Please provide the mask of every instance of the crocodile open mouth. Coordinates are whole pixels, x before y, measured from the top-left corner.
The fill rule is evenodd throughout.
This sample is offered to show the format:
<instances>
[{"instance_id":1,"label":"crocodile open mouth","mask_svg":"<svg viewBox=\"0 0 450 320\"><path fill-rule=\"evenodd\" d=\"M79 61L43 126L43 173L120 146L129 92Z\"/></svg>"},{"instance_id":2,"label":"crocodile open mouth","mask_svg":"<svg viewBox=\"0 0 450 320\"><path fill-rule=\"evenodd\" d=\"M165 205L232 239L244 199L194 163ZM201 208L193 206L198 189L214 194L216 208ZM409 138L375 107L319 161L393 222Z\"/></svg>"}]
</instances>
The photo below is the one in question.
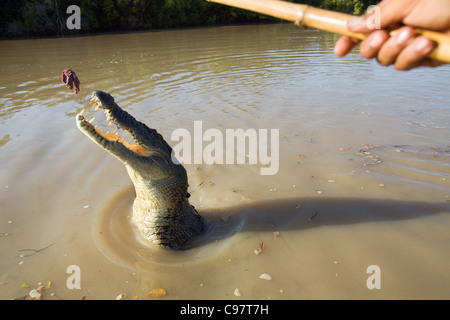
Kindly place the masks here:
<instances>
[{"instance_id":1,"label":"crocodile open mouth","mask_svg":"<svg viewBox=\"0 0 450 320\"><path fill-rule=\"evenodd\" d=\"M91 123L93 120L89 121L85 119L84 115L85 109L82 109L80 113L77 116L77 120L79 127L95 141L105 147L109 143L118 143L125 147L136 154L143 156L149 156L151 152L140 143L131 130L123 129L119 125L109 109L104 106L98 96L94 93L90 100L95 102L93 106L96 112L100 108L104 109L105 116L108 122L108 126L115 125L118 130L126 130L134 140L134 143L130 143L120 136L116 130L109 131L105 132L96 125Z\"/></svg>"}]
</instances>

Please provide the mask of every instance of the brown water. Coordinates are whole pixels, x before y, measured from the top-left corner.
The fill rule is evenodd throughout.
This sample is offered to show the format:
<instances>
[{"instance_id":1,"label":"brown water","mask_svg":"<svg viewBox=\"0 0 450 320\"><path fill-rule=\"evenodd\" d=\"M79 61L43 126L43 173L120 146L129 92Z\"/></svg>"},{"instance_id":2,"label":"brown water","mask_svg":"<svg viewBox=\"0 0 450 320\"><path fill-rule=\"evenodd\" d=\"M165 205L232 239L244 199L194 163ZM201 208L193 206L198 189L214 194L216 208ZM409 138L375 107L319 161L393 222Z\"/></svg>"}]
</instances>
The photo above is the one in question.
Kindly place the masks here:
<instances>
[{"instance_id":1,"label":"brown water","mask_svg":"<svg viewBox=\"0 0 450 320\"><path fill-rule=\"evenodd\" d=\"M360 58L356 53L341 59L332 54L336 36L313 30L302 31L289 24L276 24L84 37L80 38L0 41L0 285L0 299L22 296L40 283L52 286L44 292L43 299L113 299L121 293L142 299L347 299L450 298L450 96L448 67L400 72ZM260 175L261 164L187 164L192 203L206 219L207 231L199 245L187 251L177 252L151 247L138 237L130 220L134 190L123 165L84 136L75 126L75 114L92 103L88 101L93 90L109 91L126 111L160 131L172 146L171 135L178 128L194 131L194 121L202 121L203 129L279 129L279 171L274 175ZM81 79L81 92L76 96L59 81L62 69L72 67ZM66 284L71 264L81 268L80 289L70 289ZM368 266L378 265L380 289L368 289ZM156 287L167 290L164 298L150 298L147 293ZM258 278L263 272L273 277L270 281ZM261 255L254 253L264 243ZM242 296L233 295L237 287Z\"/></svg>"}]
</instances>

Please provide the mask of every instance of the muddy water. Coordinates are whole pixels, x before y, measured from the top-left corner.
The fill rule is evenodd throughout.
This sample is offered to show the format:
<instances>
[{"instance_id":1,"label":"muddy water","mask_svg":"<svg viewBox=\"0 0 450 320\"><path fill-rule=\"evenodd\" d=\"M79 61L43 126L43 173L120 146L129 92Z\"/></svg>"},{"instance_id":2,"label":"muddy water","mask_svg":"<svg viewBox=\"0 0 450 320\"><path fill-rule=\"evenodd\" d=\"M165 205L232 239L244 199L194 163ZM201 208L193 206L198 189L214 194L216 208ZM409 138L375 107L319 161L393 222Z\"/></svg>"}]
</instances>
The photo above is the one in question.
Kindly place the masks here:
<instances>
[{"instance_id":1,"label":"muddy water","mask_svg":"<svg viewBox=\"0 0 450 320\"><path fill-rule=\"evenodd\" d=\"M399 72L362 59L355 53L339 60L331 51L337 36L313 30L302 31L286 24L96 36L68 39L6 41L0 42L0 299L22 296L40 283L52 285L44 293L43 299L112 299L124 292L127 298L156 299L147 295L151 289L162 288L168 293L163 299L345 299L450 298L450 96L448 67ZM187 164L192 202L204 217L208 228L193 249L177 252L151 247L142 240L130 220L134 191L123 165L84 136L75 126L75 114L92 103L88 101L92 90L109 91L123 108L162 133L172 146L171 134L181 127L194 134L194 121L202 121L202 130L253 129L279 129L279 168L275 175L261 175L262 159L255 164ZM71 66L82 80L81 92L76 96L60 83L60 72ZM270 274L271 281L258 278L262 273ZM95 113L96 121L102 122L103 114ZM380 289L369 289L370 284L380 285ZM375 264L379 271L366 271ZM261 255L254 252L263 245ZM74 264L81 273L71 271ZM269 144L269 152L278 146ZM233 294L239 288L240 297Z\"/></svg>"}]
</instances>

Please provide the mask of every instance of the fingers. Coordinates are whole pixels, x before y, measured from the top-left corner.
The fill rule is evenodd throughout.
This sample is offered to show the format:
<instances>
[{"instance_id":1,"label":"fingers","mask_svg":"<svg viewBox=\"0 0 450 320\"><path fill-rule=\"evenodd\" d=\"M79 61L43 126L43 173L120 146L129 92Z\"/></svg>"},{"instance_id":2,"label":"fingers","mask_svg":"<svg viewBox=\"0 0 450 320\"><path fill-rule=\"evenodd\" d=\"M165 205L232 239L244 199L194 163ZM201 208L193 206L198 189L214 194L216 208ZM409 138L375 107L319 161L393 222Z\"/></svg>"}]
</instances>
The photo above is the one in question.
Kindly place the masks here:
<instances>
[{"instance_id":1,"label":"fingers","mask_svg":"<svg viewBox=\"0 0 450 320\"><path fill-rule=\"evenodd\" d=\"M389 39L389 35L387 31L383 30L376 30L369 35L367 39L362 42L360 46L360 54L364 57L368 59L371 59L377 57L378 53L385 42Z\"/></svg>"},{"instance_id":2,"label":"fingers","mask_svg":"<svg viewBox=\"0 0 450 320\"><path fill-rule=\"evenodd\" d=\"M380 49L377 55L378 60L381 65L387 66L392 64L396 61L398 56L407 45L411 43L412 40L415 36L414 30L410 27L402 27L390 38L386 41Z\"/></svg>"},{"instance_id":3,"label":"fingers","mask_svg":"<svg viewBox=\"0 0 450 320\"><path fill-rule=\"evenodd\" d=\"M427 38L422 36L416 36L413 28L409 27L401 27L391 38L386 30L378 30L369 35L369 37L361 43L360 52L362 56L369 59L376 58L381 65L388 66L393 64L397 70L408 70L421 65L432 65L431 61L423 63L429 53L433 50L435 45L434 42Z\"/></svg>"},{"instance_id":4,"label":"fingers","mask_svg":"<svg viewBox=\"0 0 450 320\"><path fill-rule=\"evenodd\" d=\"M341 57L345 55L351 51L359 42L359 40L346 36L342 36L336 43L335 45L334 52L336 56Z\"/></svg>"},{"instance_id":5,"label":"fingers","mask_svg":"<svg viewBox=\"0 0 450 320\"><path fill-rule=\"evenodd\" d=\"M418 66L437 66L443 64L427 57L436 46L434 42L427 38L414 33L414 29L407 25L413 25L419 27L435 26L435 30L447 30L450 14L442 14L450 10L450 0L440 0L440 6L431 6L429 2L416 0L383 0L376 6L377 10L362 16L348 20L347 27L351 32L368 34L367 39L360 43L360 54L367 59L376 58L380 64L385 66L392 65L399 70L408 70ZM336 43L334 52L338 56L342 56L348 53L359 41L346 37L341 37ZM383 14L382 19L374 20L374 14ZM389 33L385 29L392 30L398 28L393 35ZM373 21L379 21L375 31ZM436 11L436 7L443 8Z\"/></svg>"},{"instance_id":6,"label":"fingers","mask_svg":"<svg viewBox=\"0 0 450 320\"><path fill-rule=\"evenodd\" d=\"M421 65L425 65L429 66L433 65L433 60L426 60L426 58L430 52L434 49L435 45L434 42L427 38L422 36L418 36L410 41L410 42L398 55L394 63L394 67L399 70L409 70L413 68Z\"/></svg>"},{"instance_id":7,"label":"fingers","mask_svg":"<svg viewBox=\"0 0 450 320\"><path fill-rule=\"evenodd\" d=\"M360 45L360 54L364 57L368 59L376 58L380 64L386 66L393 65L398 70L408 70L421 65L432 66L440 65L435 61L427 58L428 54L434 49L436 43L425 37L416 35L413 28L405 26L397 30L391 37L386 30L377 30L371 33L366 40L362 41ZM360 41L346 36L342 36L336 43L334 51L337 56L343 56L353 49Z\"/></svg>"}]
</instances>

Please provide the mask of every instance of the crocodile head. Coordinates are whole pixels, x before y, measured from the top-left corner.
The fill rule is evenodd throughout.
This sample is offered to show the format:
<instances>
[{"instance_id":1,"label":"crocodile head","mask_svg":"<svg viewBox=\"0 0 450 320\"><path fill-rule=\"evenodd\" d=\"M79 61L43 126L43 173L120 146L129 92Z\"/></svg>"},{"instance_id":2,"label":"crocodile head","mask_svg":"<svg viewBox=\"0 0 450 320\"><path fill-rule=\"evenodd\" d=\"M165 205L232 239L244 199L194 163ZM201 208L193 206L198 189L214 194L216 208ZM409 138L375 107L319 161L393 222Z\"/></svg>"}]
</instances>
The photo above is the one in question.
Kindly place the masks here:
<instances>
[{"instance_id":1,"label":"crocodile head","mask_svg":"<svg viewBox=\"0 0 450 320\"><path fill-rule=\"evenodd\" d=\"M188 244L202 229L203 223L195 208L189 204L188 182L186 170L181 164L177 164L172 161L172 149L164 139L155 129L151 129L118 106L111 95L102 91L94 91L91 100L95 102L94 107L103 109L110 124L115 124L119 129L126 130L135 142L128 142L116 133L106 133L85 119L83 115L84 109L75 117L79 129L99 146L114 156L124 164L135 187L136 196L133 206L133 220L144 238L155 244L171 248L180 249L185 248Z\"/></svg>"}]
</instances>

